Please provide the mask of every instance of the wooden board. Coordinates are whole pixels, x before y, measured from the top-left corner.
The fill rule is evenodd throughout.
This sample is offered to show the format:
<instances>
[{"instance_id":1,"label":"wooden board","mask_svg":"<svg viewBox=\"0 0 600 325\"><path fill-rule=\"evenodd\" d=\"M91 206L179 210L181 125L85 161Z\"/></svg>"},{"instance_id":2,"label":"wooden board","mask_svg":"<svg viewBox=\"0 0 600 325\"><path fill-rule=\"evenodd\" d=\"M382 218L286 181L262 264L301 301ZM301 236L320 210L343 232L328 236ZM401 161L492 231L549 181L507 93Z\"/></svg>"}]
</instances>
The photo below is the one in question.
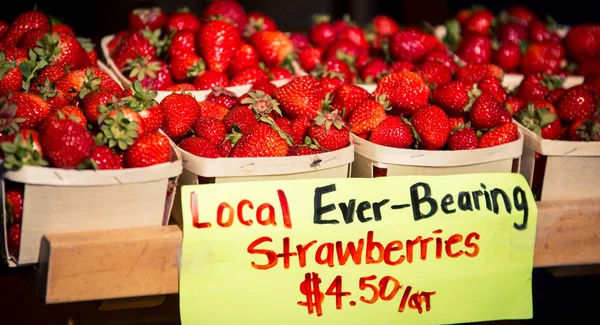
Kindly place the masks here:
<instances>
[{"instance_id":1,"label":"wooden board","mask_svg":"<svg viewBox=\"0 0 600 325\"><path fill-rule=\"evenodd\" d=\"M42 263L38 271L38 290L48 304L70 302L168 294L178 292L178 264L182 238L181 229L176 225L170 226L123 230L49 235L44 238L42 254ZM540 202L538 206L539 212L534 267L546 267L600 264L600 212L600 199L580 201Z\"/></svg>"}]
</instances>

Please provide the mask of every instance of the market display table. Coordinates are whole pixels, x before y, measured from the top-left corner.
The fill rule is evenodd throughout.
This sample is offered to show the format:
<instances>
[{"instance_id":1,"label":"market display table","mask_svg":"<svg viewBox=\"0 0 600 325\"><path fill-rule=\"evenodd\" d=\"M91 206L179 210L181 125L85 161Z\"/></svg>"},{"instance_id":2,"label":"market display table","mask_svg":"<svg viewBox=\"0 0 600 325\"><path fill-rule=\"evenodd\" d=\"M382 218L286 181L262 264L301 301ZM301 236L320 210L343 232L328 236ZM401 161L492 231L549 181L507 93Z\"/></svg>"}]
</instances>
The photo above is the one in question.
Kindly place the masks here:
<instances>
[{"instance_id":1,"label":"market display table","mask_svg":"<svg viewBox=\"0 0 600 325\"><path fill-rule=\"evenodd\" d=\"M178 263L181 250L182 232L178 225L171 226L105 231L100 231L71 234L55 234L46 236L42 245L41 261L37 270L36 288L47 304L134 297L142 297L177 293L179 284L178 277ZM543 202L538 202L538 219L534 266L539 267L568 266L596 264L600 263L600 199L592 200Z\"/></svg>"}]
</instances>

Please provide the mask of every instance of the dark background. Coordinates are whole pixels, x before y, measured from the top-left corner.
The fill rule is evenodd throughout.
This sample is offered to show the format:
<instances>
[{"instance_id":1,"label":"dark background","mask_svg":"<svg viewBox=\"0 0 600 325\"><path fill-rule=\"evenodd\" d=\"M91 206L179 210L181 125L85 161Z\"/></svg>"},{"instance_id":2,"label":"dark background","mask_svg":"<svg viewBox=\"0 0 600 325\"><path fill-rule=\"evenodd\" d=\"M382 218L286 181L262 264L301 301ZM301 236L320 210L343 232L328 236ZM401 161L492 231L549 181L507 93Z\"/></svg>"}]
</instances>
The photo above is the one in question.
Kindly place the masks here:
<instances>
[{"instance_id":1,"label":"dark background","mask_svg":"<svg viewBox=\"0 0 600 325\"><path fill-rule=\"evenodd\" d=\"M241 4L249 11L260 11L274 18L283 31L307 31L311 23L311 15L315 13L326 13L337 19L348 12L356 22L366 26L370 17L379 14L385 14L394 18L402 25L419 24L425 20L434 25L442 23L459 9L471 6L475 2L469 1L416 0L392 1L355 0L351 1L315 0L294 1L278 0L241 0ZM66 318L88 319L82 323L92 324L89 320L94 319L99 323L123 324L116 319L138 319L139 324L156 324L146 318L155 320L164 319L157 324L167 324L178 323L177 297L172 297L163 306L153 309L124 311L120 313L106 313L98 314L90 303L71 305L46 306L25 287L16 270L7 270L2 264L0 271L0 311L16 324L65 324ZM73 3L62 1L49 1L7 0L1 2L0 19L9 22L19 13L33 8L34 4L47 13L60 18L73 27L77 35L92 38L97 44L102 37L127 28L127 16L130 10L137 7L157 5L170 12L187 5L192 11L200 12L206 5L206 1L187 1L183 0L155 1L114 0L96 1L86 0ZM547 270L536 269L533 276L534 310L534 320L516 324L545 323L551 320L572 324L589 317L595 318L598 299L593 296L600 288L599 276L556 278ZM597 6L594 1L475 1L497 13L505 6L515 3L525 4L541 17L550 15L560 23L568 25L599 21Z\"/></svg>"}]
</instances>

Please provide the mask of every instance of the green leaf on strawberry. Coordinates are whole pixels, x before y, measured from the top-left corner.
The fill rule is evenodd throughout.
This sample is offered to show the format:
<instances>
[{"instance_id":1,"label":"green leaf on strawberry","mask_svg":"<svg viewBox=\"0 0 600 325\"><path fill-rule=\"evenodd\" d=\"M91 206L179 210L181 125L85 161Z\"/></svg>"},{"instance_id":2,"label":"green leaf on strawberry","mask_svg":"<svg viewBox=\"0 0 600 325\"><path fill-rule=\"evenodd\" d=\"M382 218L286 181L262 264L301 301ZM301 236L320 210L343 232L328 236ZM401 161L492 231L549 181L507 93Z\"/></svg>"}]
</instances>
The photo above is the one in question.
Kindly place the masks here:
<instances>
[{"instance_id":1,"label":"green leaf on strawberry","mask_svg":"<svg viewBox=\"0 0 600 325\"><path fill-rule=\"evenodd\" d=\"M48 166L49 164L38 151L34 149L33 142L33 137L29 136L27 140L23 139L22 134L18 133L12 142L6 141L0 145L4 153L4 168L11 170L19 170L23 165L40 166Z\"/></svg>"}]
</instances>

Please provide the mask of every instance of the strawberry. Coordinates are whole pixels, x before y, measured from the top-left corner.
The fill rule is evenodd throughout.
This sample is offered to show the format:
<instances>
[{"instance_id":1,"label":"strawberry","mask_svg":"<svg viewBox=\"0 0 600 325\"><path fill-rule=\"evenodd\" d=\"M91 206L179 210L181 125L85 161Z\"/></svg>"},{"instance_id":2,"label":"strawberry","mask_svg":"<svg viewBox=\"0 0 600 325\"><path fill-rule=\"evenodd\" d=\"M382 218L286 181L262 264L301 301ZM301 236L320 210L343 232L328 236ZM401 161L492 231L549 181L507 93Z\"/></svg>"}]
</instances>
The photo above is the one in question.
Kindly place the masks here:
<instances>
[{"instance_id":1,"label":"strawberry","mask_svg":"<svg viewBox=\"0 0 600 325\"><path fill-rule=\"evenodd\" d=\"M4 21L0 20L0 41L8 29L9 27L9 25Z\"/></svg>"},{"instance_id":2,"label":"strawberry","mask_svg":"<svg viewBox=\"0 0 600 325\"><path fill-rule=\"evenodd\" d=\"M560 65L565 56L565 50L562 44L548 40L530 44L522 60L521 71L526 74L537 72L543 72L549 74L553 74L559 72L561 68Z\"/></svg>"},{"instance_id":3,"label":"strawberry","mask_svg":"<svg viewBox=\"0 0 600 325\"><path fill-rule=\"evenodd\" d=\"M214 118L222 121L229 111L226 107L216 103L205 101L198 103L200 110L200 117L207 118Z\"/></svg>"},{"instance_id":4,"label":"strawberry","mask_svg":"<svg viewBox=\"0 0 600 325\"><path fill-rule=\"evenodd\" d=\"M39 96L29 93L18 92L13 94L13 96L8 100L12 103L16 104L17 108L14 118L26 118L20 125L19 127L35 129L50 112L50 109L47 103Z\"/></svg>"},{"instance_id":5,"label":"strawberry","mask_svg":"<svg viewBox=\"0 0 600 325\"><path fill-rule=\"evenodd\" d=\"M346 83L344 78L340 74L332 72L326 72L321 75L317 75L320 79L321 84L324 91L327 94L335 93L340 87Z\"/></svg>"},{"instance_id":6,"label":"strawberry","mask_svg":"<svg viewBox=\"0 0 600 325\"><path fill-rule=\"evenodd\" d=\"M18 47L28 50L37 48L37 42L42 40L45 37L43 36L49 33L45 30L41 29L30 29L22 36L17 44Z\"/></svg>"},{"instance_id":7,"label":"strawberry","mask_svg":"<svg viewBox=\"0 0 600 325\"><path fill-rule=\"evenodd\" d=\"M370 142L384 146L396 148L407 148L411 146L414 141L414 139L411 128L404 119L393 115L388 115L385 119L378 124L370 135L369 140Z\"/></svg>"},{"instance_id":8,"label":"strawberry","mask_svg":"<svg viewBox=\"0 0 600 325\"><path fill-rule=\"evenodd\" d=\"M189 31L195 34L195 33L199 31L201 26L201 23L199 19L195 14L190 12L187 8L183 8L171 14L167 21L166 25L166 29L170 31Z\"/></svg>"},{"instance_id":9,"label":"strawberry","mask_svg":"<svg viewBox=\"0 0 600 325\"><path fill-rule=\"evenodd\" d=\"M181 54L178 56L172 58L170 64L170 70L173 77L175 81L182 82L189 80L196 77L205 70L205 65L203 60L199 56L194 53L189 53L185 54Z\"/></svg>"},{"instance_id":10,"label":"strawberry","mask_svg":"<svg viewBox=\"0 0 600 325\"><path fill-rule=\"evenodd\" d=\"M437 47L439 43L435 36L428 34L414 31L402 30L392 36L390 40L390 51L395 60L402 61L408 61L412 63L415 63L419 61L427 54Z\"/></svg>"},{"instance_id":11,"label":"strawberry","mask_svg":"<svg viewBox=\"0 0 600 325\"><path fill-rule=\"evenodd\" d=\"M140 81L145 88L150 86L154 89L162 90L173 85L173 80L168 66L165 62L155 59L151 59L148 57L138 57L134 60L128 61L125 69L128 73L127 76L130 81ZM196 66L192 65L187 72L192 75L201 69L199 61ZM189 62L180 64L184 65ZM177 73L181 73L179 69Z\"/></svg>"},{"instance_id":12,"label":"strawberry","mask_svg":"<svg viewBox=\"0 0 600 325\"><path fill-rule=\"evenodd\" d=\"M492 95L498 102L503 103L506 99L508 95L507 91L502 85L500 80L494 77L488 76L481 79L478 83L478 87L482 93L488 93Z\"/></svg>"},{"instance_id":13,"label":"strawberry","mask_svg":"<svg viewBox=\"0 0 600 325\"><path fill-rule=\"evenodd\" d=\"M187 83L177 83L163 89L166 91L173 92L189 91L193 91L197 90L195 86L193 84Z\"/></svg>"},{"instance_id":14,"label":"strawberry","mask_svg":"<svg viewBox=\"0 0 600 325\"><path fill-rule=\"evenodd\" d=\"M228 109L232 109L235 104L236 104L238 99L236 94L226 89L227 88L217 86L213 88L210 94L206 97L205 101L215 103L223 106Z\"/></svg>"},{"instance_id":15,"label":"strawberry","mask_svg":"<svg viewBox=\"0 0 600 325\"><path fill-rule=\"evenodd\" d=\"M534 13L526 7L522 5L510 5L505 12L507 20L509 19L515 22L524 26L528 26L528 24L538 19Z\"/></svg>"},{"instance_id":16,"label":"strawberry","mask_svg":"<svg viewBox=\"0 0 600 325\"><path fill-rule=\"evenodd\" d=\"M562 86L565 79L555 75L550 76L545 74L539 73L533 73L531 74L526 74L516 90L516 96L524 100L529 100L544 99L548 92Z\"/></svg>"},{"instance_id":17,"label":"strawberry","mask_svg":"<svg viewBox=\"0 0 600 325\"><path fill-rule=\"evenodd\" d=\"M350 134L345 124L342 120L337 111L333 111L324 114L320 111L318 116L314 119L314 123L308 128L308 135L315 140L320 147L328 151L333 151L344 148L349 145Z\"/></svg>"},{"instance_id":18,"label":"strawberry","mask_svg":"<svg viewBox=\"0 0 600 325\"><path fill-rule=\"evenodd\" d=\"M223 117L222 121L226 128L227 132L232 132L235 124L239 129L242 134L247 134L251 133L254 128L258 125L258 121L253 111L246 105L237 106L232 109Z\"/></svg>"},{"instance_id":19,"label":"strawberry","mask_svg":"<svg viewBox=\"0 0 600 325\"><path fill-rule=\"evenodd\" d=\"M538 42L548 40L560 42L560 37L556 32L556 22L552 20L546 22L539 20L530 22L529 27L529 41L534 42Z\"/></svg>"},{"instance_id":20,"label":"strawberry","mask_svg":"<svg viewBox=\"0 0 600 325\"><path fill-rule=\"evenodd\" d=\"M130 108L139 114L143 122L144 132L149 133L156 133L164 123L165 115L162 106L157 103L155 99L157 92L143 87L140 82L135 82L132 86L132 96L126 97L121 99L121 105L123 105Z\"/></svg>"},{"instance_id":21,"label":"strawberry","mask_svg":"<svg viewBox=\"0 0 600 325\"><path fill-rule=\"evenodd\" d=\"M472 150L478 148L478 140L476 132L470 127L466 126L452 131L448 139L448 150Z\"/></svg>"},{"instance_id":22,"label":"strawberry","mask_svg":"<svg viewBox=\"0 0 600 325\"><path fill-rule=\"evenodd\" d=\"M316 155L324 152L324 150L314 143L313 139L306 137L304 142L300 142L303 143L295 145L289 149L288 156L297 156Z\"/></svg>"},{"instance_id":23,"label":"strawberry","mask_svg":"<svg viewBox=\"0 0 600 325\"><path fill-rule=\"evenodd\" d=\"M576 121L572 123L568 129L569 139L572 141L600 141L600 120L597 118L592 118L588 119L581 119Z\"/></svg>"},{"instance_id":24,"label":"strawberry","mask_svg":"<svg viewBox=\"0 0 600 325\"><path fill-rule=\"evenodd\" d=\"M311 76L303 76L292 80L288 83L276 89L272 96L281 104L283 112L292 119L297 117L303 115L313 118L317 116L317 112L321 107L321 103L325 96L324 90L320 82L315 78Z\"/></svg>"},{"instance_id":25,"label":"strawberry","mask_svg":"<svg viewBox=\"0 0 600 325\"><path fill-rule=\"evenodd\" d=\"M41 144L45 151L46 156L53 165L58 168L74 168L78 165L85 159L90 157L94 147L94 140L90 132L83 128L75 122L68 119L57 119L48 125L41 137Z\"/></svg>"},{"instance_id":26,"label":"strawberry","mask_svg":"<svg viewBox=\"0 0 600 325\"><path fill-rule=\"evenodd\" d=\"M232 60L236 51L240 44L240 34L232 24L219 19L215 19L208 22L202 26L197 38L198 46L208 68L216 72L225 72Z\"/></svg>"},{"instance_id":27,"label":"strawberry","mask_svg":"<svg viewBox=\"0 0 600 325\"><path fill-rule=\"evenodd\" d=\"M360 70L360 76L361 80L365 83L375 83L379 81L385 74L389 73L389 67L387 63L383 59L379 58L374 58L376 59L371 60L367 65Z\"/></svg>"},{"instance_id":28,"label":"strawberry","mask_svg":"<svg viewBox=\"0 0 600 325\"><path fill-rule=\"evenodd\" d=\"M410 115L418 108L428 103L430 94L430 90L421 76L414 72L399 72L386 75L378 83L373 95L377 97L384 94L389 101L395 115Z\"/></svg>"},{"instance_id":29,"label":"strawberry","mask_svg":"<svg viewBox=\"0 0 600 325\"><path fill-rule=\"evenodd\" d=\"M139 30L143 29L147 27L152 30L155 30L161 28L165 25L167 19L165 14L160 7L153 7L151 8L137 8L133 10L129 13L128 18L129 26L131 30Z\"/></svg>"},{"instance_id":30,"label":"strawberry","mask_svg":"<svg viewBox=\"0 0 600 325\"><path fill-rule=\"evenodd\" d=\"M353 109L348 121L351 133L358 134L372 132L377 126L380 123L386 118L386 111L390 109L390 104L385 95L376 96L376 100L370 98L361 102Z\"/></svg>"},{"instance_id":31,"label":"strawberry","mask_svg":"<svg viewBox=\"0 0 600 325\"><path fill-rule=\"evenodd\" d=\"M112 56L116 49L122 42L124 40L132 33L128 30L124 30L115 34L113 38L111 39L107 45L108 51L112 58Z\"/></svg>"},{"instance_id":32,"label":"strawberry","mask_svg":"<svg viewBox=\"0 0 600 325\"><path fill-rule=\"evenodd\" d=\"M434 61L425 61L416 68L415 72L419 73L421 76L430 87L430 88L434 89L451 81L452 79L452 71L444 64L440 62Z\"/></svg>"},{"instance_id":33,"label":"strawberry","mask_svg":"<svg viewBox=\"0 0 600 325\"><path fill-rule=\"evenodd\" d=\"M192 127L193 132L197 137L206 139L216 147L220 145L225 139L226 135L226 130L225 126L222 121L214 118L199 118Z\"/></svg>"},{"instance_id":34,"label":"strawberry","mask_svg":"<svg viewBox=\"0 0 600 325\"><path fill-rule=\"evenodd\" d=\"M405 61L395 61L390 67L390 71L393 72L413 71L414 71L415 67L411 62Z\"/></svg>"},{"instance_id":35,"label":"strawberry","mask_svg":"<svg viewBox=\"0 0 600 325\"><path fill-rule=\"evenodd\" d=\"M145 167L168 162L170 161L171 151L169 139L164 135L160 133L154 133L152 134L148 134L136 140L132 146L125 152L124 157L125 167L132 168Z\"/></svg>"},{"instance_id":36,"label":"strawberry","mask_svg":"<svg viewBox=\"0 0 600 325\"><path fill-rule=\"evenodd\" d=\"M93 91L84 97L81 103L82 108L88 121L93 124L98 124L99 117L104 113L109 113L102 110L108 110L108 106L109 107L116 103L118 99L117 94L113 91L109 89L100 89ZM104 108L101 108L103 104Z\"/></svg>"},{"instance_id":37,"label":"strawberry","mask_svg":"<svg viewBox=\"0 0 600 325\"><path fill-rule=\"evenodd\" d=\"M571 123L577 120L590 118L596 110L596 106L597 104L591 92L580 87L575 87L567 90L557 103L557 108L558 114L561 120L568 123Z\"/></svg>"},{"instance_id":38,"label":"strawberry","mask_svg":"<svg viewBox=\"0 0 600 325\"><path fill-rule=\"evenodd\" d=\"M470 110L475 100L482 92L475 86L472 87L467 83L460 81L450 81L450 82L434 89L432 93L432 98L433 102L444 110L450 117L460 117Z\"/></svg>"},{"instance_id":39,"label":"strawberry","mask_svg":"<svg viewBox=\"0 0 600 325\"><path fill-rule=\"evenodd\" d=\"M512 142L518 139L518 128L516 124L511 122L509 122L500 125L489 131L483 134L479 139L479 143L478 148L484 148L493 147Z\"/></svg>"},{"instance_id":40,"label":"strawberry","mask_svg":"<svg viewBox=\"0 0 600 325\"><path fill-rule=\"evenodd\" d=\"M499 49L493 52L492 58L492 62L507 72L516 71L519 67L521 63L521 54L520 50L519 45L512 43L508 43L501 45Z\"/></svg>"},{"instance_id":41,"label":"strawberry","mask_svg":"<svg viewBox=\"0 0 600 325\"><path fill-rule=\"evenodd\" d=\"M21 232L21 225L17 223L15 223L10 225L10 227L8 231L8 241L7 239L8 249L9 253L13 258L18 259L20 250Z\"/></svg>"},{"instance_id":42,"label":"strawberry","mask_svg":"<svg viewBox=\"0 0 600 325\"><path fill-rule=\"evenodd\" d=\"M518 112L525 108L525 102L524 100L517 97L508 97L504 104L505 108L510 112L511 116L513 116Z\"/></svg>"},{"instance_id":43,"label":"strawberry","mask_svg":"<svg viewBox=\"0 0 600 325\"><path fill-rule=\"evenodd\" d=\"M91 155L89 159L92 163L93 169L98 170L114 170L123 169L123 160L121 155L117 153L113 152L113 150L106 146L96 146L93 150Z\"/></svg>"},{"instance_id":44,"label":"strawberry","mask_svg":"<svg viewBox=\"0 0 600 325\"><path fill-rule=\"evenodd\" d=\"M323 61L322 66L318 66L315 70L311 71L311 74L316 75L323 75L328 72L334 73L333 76L340 76L344 81L349 82L353 82L355 77L354 73L348 64L342 60L334 58L330 58Z\"/></svg>"},{"instance_id":45,"label":"strawberry","mask_svg":"<svg viewBox=\"0 0 600 325\"><path fill-rule=\"evenodd\" d=\"M62 95L66 97L68 101L72 101L84 98L90 92L99 88L104 88L114 90L118 95L123 92L122 88L112 79L104 72L97 68L92 67L88 68L71 71L56 81L56 87L55 89L58 93L58 97Z\"/></svg>"},{"instance_id":46,"label":"strawberry","mask_svg":"<svg viewBox=\"0 0 600 325\"><path fill-rule=\"evenodd\" d=\"M234 76L231 80L231 86L236 86L243 85L252 84L258 81L265 80L269 80L269 75L265 71L258 67L251 67L242 71Z\"/></svg>"},{"instance_id":47,"label":"strawberry","mask_svg":"<svg viewBox=\"0 0 600 325\"><path fill-rule=\"evenodd\" d=\"M595 57L600 51L600 24L581 24L571 27L564 39L565 46L569 55L574 61L579 62L591 57Z\"/></svg>"},{"instance_id":48,"label":"strawberry","mask_svg":"<svg viewBox=\"0 0 600 325\"><path fill-rule=\"evenodd\" d=\"M466 35L460 42L456 51L456 55L468 64L473 63L488 63L491 61L492 49L492 45L490 37L479 35Z\"/></svg>"},{"instance_id":49,"label":"strawberry","mask_svg":"<svg viewBox=\"0 0 600 325\"><path fill-rule=\"evenodd\" d=\"M197 76L194 80L194 85L197 90L207 90L211 89L216 86L227 87L231 84L225 73L211 70L208 70Z\"/></svg>"},{"instance_id":50,"label":"strawberry","mask_svg":"<svg viewBox=\"0 0 600 325\"><path fill-rule=\"evenodd\" d=\"M6 210L8 216L13 224L21 224L22 220L23 211L24 191L24 187L20 184L15 183L11 183L11 187L7 185L5 194Z\"/></svg>"},{"instance_id":51,"label":"strawberry","mask_svg":"<svg viewBox=\"0 0 600 325\"><path fill-rule=\"evenodd\" d=\"M80 108L75 106L63 106L63 107L52 113L47 116L39 126L39 131L43 133L49 124L53 121L57 119L69 119L75 122L80 126L85 129L87 128L87 120L85 116Z\"/></svg>"},{"instance_id":52,"label":"strawberry","mask_svg":"<svg viewBox=\"0 0 600 325\"><path fill-rule=\"evenodd\" d=\"M278 80L289 79L293 77L292 73L286 69L281 67L275 67L277 68L273 68L268 71L269 77L272 80Z\"/></svg>"},{"instance_id":53,"label":"strawberry","mask_svg":"<svg viewBox=\"0 0 600 325\"><path fill-rule=\"evenodd\" d=\"M122 107L114 110L107 114L105 118L102 119L100 126L103 135L102 139L104 144L107 144L109 148L117 147L121 150L126 150L134 143L135 139L140 138L144 135L145 129L143 121L140 115L135 111L129 108Z\"/></svg>"},{"instance_id":54,"label":"strawberry","mask_svg":"<svg viewBox=\"0 0 600 325\"><path fill-rule=\"evenodd\" d=\"M250 45L246 44L242 44L237 50L234 55L232 60L228 68L228 73L231 75L235 75L239 73L247 68L259 66L259 58L255 48Z\"/></svg>"},{"instance_id":55,"label":"strawberry","mask_svg":"<svg viewBox=\"0 0 600 325\"><path fill-rule=\"evenodd\" d=\"M265 63L267 67L271 68L279 66L284 63L285 59L289 60L289 56L293 53L293 45L288 37L282 31L260 31L252 35L250 39L251 44L255 47L261 60Z\"/></svg>"},{"instance_id":56,"label":"strawberry","mask_svg":"<svg viewBox=\"0 0 600 325\"><path fill-rule=\"evenodd\" d=\"M205 8L202 15L202 20L208 20L212 17L216 16L220 16L230 21L233 26L238 29L238 30L241 35L243 33L248 22L248 18L243 7L235 0L218 0L214 1Z\"/></svg>"},{"instance_id":57,"label":"strawberry","mask_svg":"<svg viewBox=\"0 0 600 325\"><path fill-rule=\"evenodd\" d=\"M503 70L499 67L495 65L491 64L469 64L456 71L455 80L463 81L471 84L479 82L482 79L487 76L492 76L497 78L501 80L504 78L504 74Z\"/></svg>"},{"instance_id":58,"label":"strawberry","mask_svg":"<svg viewBox=\"0 0 600 325\"><path fill-rule=\"evenodd\" d=\"M473 126L477 129L491 129L501 124L510 122L512 118L509 111L489 93L482 93L475 101L470 111L470 120Z\"/></svg>"},{"instance_id":59,"label":"strawberry","mask_svg":"<svg viewBox=\"0 0 600 325\"><path fill-rule=\"evenodd\" d=\"M55 83L59 79L68 73L67 65L63 64L52 64L47 66L41 70L36 78L38 83L36 84L41 85L45 84L47 79L50 83ZM31 88L30 91L34 91L35 88Z\"/></svg>"},{"instance_id":60,"label":"strawberry","mask_svg":"<svg viewBox=\"0 0 600 325\"><path fill-rule=\"evenodd\" d=\"M339 39L347 39L351 41L360 48L365 50L369 50L369 44L363 31L360 27L353 25L349 25L351 26L346 26L338 36Z\"/></svg>"},{"instance_id":61,"label":"strawberry","mask_svg":"<svg viewBox=\"0 0 600 325\"><path fill-rule=\"evenodd\" d=\"M528 31L527 27L523 25L516 22L508 22L500 24L498 29L497 34L498 41L502 44L510 44L519 45L523 41L528 39Z\"/></svg>"},{"instance_id":62,"label":"strawberry","mask_svg":"<svg viewBox=\"0 0 600 325\"><path fill-rule=\"evenodd\" d=\"M300 65L304 71L312 71L317 65L317 64L321 63L321 57L323 56L323 52L320 48L314 47L310 47L301 51L298 55L298 61Z\"/></svg>"},{"instance_id":63,"label":"strawberry","mask_svg":"<svg viewBox=\"0 0 600 325\"><path fill-rule=\"evenodd\" d=\"M310 47L311 46L308 38L305 34L296 32L295 33L291 33L288 35L294 47L294 53L298 53Z\"/></svg>"},{"instance_id":64,"label":"strawberry","mask_svg":"<svg viewBox=\"0 0 600 325\"><path fill-rule=\"evenodd\" d=\"M25 60L29 58L28 51L24 49L16 47L7 47L2 50L3 51L4 51L6 58L7 61L10 61L22 59Z\"/></svg>"},{"instance_id":65,"label":"strawberry","mask_svg":"<svg viewBox=\"0 0 600 325\"><path fill-rule=\"evenodd\" d=\"M255 33L261 31L277 31L277 26L274 20L270 17L262 13L258 12L252 12L247 14L248 22L245 27L243 34L244 38L249 38Z\"/></svg>"},{"instance_id":66,"label":"strawberry","mask_svg":"<svg viewBox=\"0 0 600 325\"><path fill-rule=\"evenodd\" d=\"M334 42L337 36L337 33L332 25L329 21L329 17L313 17L313 25L310 29L309 34L309 38L312 43L315 47L322 48L326 47L333 42Z\"/></svg>"},{"instance_id":67,"label":"strawberry","mask_svg":"<svg viewBox=\"0 0 600 325\"><path fill-rule=\"evenodd\" d=\"M21 129L21 130L8 136L4 135L4 139L2 143L2 157L4 161L4 167L7 169L18 169L24 165L39 166L48 166L48 162L43 157L44 153L40 142L38 133L36 131L29 129Z\"/></svg>"},{"instance_id":68,"label":"strawberry","mask_svg":"<svg viewBox=\"0 0 600 325\"><path fill-rule=\"evenodd\" d=\"M95 46L90 39L78 37L77 39L81 46L83 47L90 62L90 66L98 67L98 55L96 49L95 51Z\"/></svg>"},{"instance_id":69,"label":"strawberry","mask_svg":"<svg viewBox=\"0 0 600 325\"><path fill-rule=\"evenodd\" d=\"M554 105L557 104L558 100L563 96L566 91L566 89L562 88L555 88L547 93L544 98L547 101Z\"/></svg>"},{"instance_id":70,"label":"strawberry","mask_svg":"<svg viewBox=\"0 0 600 325\"><path fill-rule=\"evenodd\" d=\"M50 31L50 23L48 17L42 12L35 10L27 11L20 14L14 19L5 33L1 41L4 46L15 46L19 40L28 30L35 29L40 29L47 32Z\"/></svg>"},{"instance_id":71,"label":"strawberry","mask_svg":"<svg viewBox=\"0 0 600 325\"><path fill-rule=\"evenodd\" d=\"M197 52L196 46L195 33L189 30L182 30L176 32L173 36L171 40L171 44L168 50L168 58L172 59L178 56Z\"/></svg>"},{"instance_id":72,"label":"strawberry","mask_svg":"<svg viewBox=\"0 0 600 325\"><path fill-rule=\"evenodd\" d=\"M333 109L339 112L343 112L342 116L346 121L356 106L369 97L369 93L364 89L358 86L351 84L345 84L340 87L333 97L331 105Z\"/></svg>"},{"instance_id":73,"label":"strawberry","mask_svg":"<svg viewBox=\"0 0 600 325\"><path fill-rule=\"evenodd\" d=\"M231 133L226 136L226 140L219 146L217 148L219 156L220 157L228 157L230 154L233 148L237 142L241 137L241 134L236 131L237 130L232 130L232 133Z\"/></svg>"},{"instance_id":74,"label":"strawberry","mask_svg":"<svg viewBox=\"0 0 600 325\"><path fill-rule=\"evenodd\" d=\"M252 85L251 90L259 90L263 91L266 95L273 96L274 91L278 88L271 82L266 80L259 80Z\"/></svg>"},{"instance_id":75,"label":"strawberry","mask_svg":"<svg viewBox=\"0 0 600 325\"><path fill-rule=\"evenodd\" d=\"M9 95L9 94L18 92L21 90L22 82L22 77L21 72L17 65L17 61L7 60L4 52L0 50L0 97L4 97Z\"/></svg>"},{"instance_id":76,"label":"strawberry","mask_svg":"<svg viewBox=\"0 0 600 325\"><path fill-rule=\"evenodd\" d=\"M280 130L273 121L272 125L265 123L260 123L249 133L242 136L231 152L231 157L281 157L287 155L290 145L292 145L291 138Z\"/></svg>"},{"instance_id":77,"label":"strawberry","mask_svg":"<svg viewBox=\"0 0 600 325\"><path fill-rule=\"evenodd\" d=\"M135 60L139 57L146 57L150 60L157 59L158 54L155 45L159 42L158 39L160 33L160 29L153 32L147 29L141 31L133 32L123 39L121 43L116 48L111 56L115 64L119 69L123 70L126 66L129 60Z\"/></svg>"},{"instance_id":78,"label":"strawberry","mask_svg":"<svg viewBox=\"0 0 600 325\"><path fill-rule=\"evenodd\" d=\"M217 158L221 156L215 144L207 139L198 137L190 137L181 141L179 144L180 149L197 156L205 158Z\"/></svg>"},{"instance_id":79,"label":"strawberry","mask_svg":"<svg viewBox=\"0 0 600 325\"><path fill-rule=\"evenodd\" d=\"M411 118L411 122L417 135L416 139L417 143L417 147L420 147L426 150L437 150L443 147L446 143L450 134L449 122L447 116L442 109L434 105L425 105L415 111Z\"/></svg>"},{"instance_id":80,"label":"strawberry","mask_svg":"<svg viewBox=\"0 0 600 325\"><path fill-rule=\"evenodd\" d=\"M466 119L464 115L463 116L455 117L450 117L449 115L448 119L450 130L454 130L458 127L463 125L466 124Z\"/></svg>"},{"instance_id":81,"label":"strawberry","mask_svg":"<svg viewBox=\"0 0 600 325\"><path fill-rule=\"evenodd\" d=\"M279 116L275 116L274 120L277 126L284 132L288 134L292 138L292 142L295 143L293 136L292 137L293 130L291 125L291 121L287 118ZM260 114L259 117L260 119Z\"/></svg>"},{"instance_id":82,"label":"strawberry","mask_svg":"<svg viewBox=\"0 0 600 325\"><path fill-rule=\"evenodd\" d=\"M356 68L360 68L363 67L358 64L359 57L361 56L361 53L369 53L362 50L352 42L346 39L337 39L328 46L325 51L323 55L323 59L340 59L344 61L350 65L355 65Z\"/></svg>"},{"instance_id":83,"label":"strawberry","mask_svg":"<svg viewBox=\"0 0 600 325\"><path fill-rule=\"evenodd\" d=\"M73 69L78 69L90 66L91 64L86 51L74 35L59 33L49 33L44 35L42 39L38 44L36 51L40 59L45 60L50 63L63 64L69 65Z\"/></svg>"},{"instance_id":84,"label":"strawberry","mask_svg":"<svg viewBox=\"0 0 600 325\"><path fill-rule=\"evenodd\" d=\"M463 25L464 32L471 34L477 34L487 36L491 30L492 24L494 20L494 14L490 11L486 9L481 9L473 12Z\"/></svg>"},{"instance_id":85,"label":"strawberry","mask_svg":"<svg viewBox=\"0 0 600 325\"><path fill-rule=\"evenodd\" d=\"M543 100L528 101L527 109L522 110L517 113L516 116L520 123L544 139L555 140L559 139L561 135L561 123L555 108L552 104Z\"/></svg>"},{"instance_id":86,"label":"strawberry","mask_svg":"<svg viewBox=\"0 0 600 325\"><path fill-rule=\"evenodd\" d=\"M396 21L392 17L384 15L378 15L373 18L372 23L373 28L375 33L379 35L390 36L400 31L400 27Z\"/></svg>"},{"instance_id":87,"label":"strawberry","mask_svg":"<svg viewBox=\"0 0 600 325\"><path fill-rule=\"evenodd\" d=\"M190 95L183 93L172 93L163 99L160 104L162 107L165 114L165 119L163 129L168 136L174 138L178 138L184 136L190 131L192 126L200 116L200 108L195 98Z\"/></svg>"}]
</instances>

